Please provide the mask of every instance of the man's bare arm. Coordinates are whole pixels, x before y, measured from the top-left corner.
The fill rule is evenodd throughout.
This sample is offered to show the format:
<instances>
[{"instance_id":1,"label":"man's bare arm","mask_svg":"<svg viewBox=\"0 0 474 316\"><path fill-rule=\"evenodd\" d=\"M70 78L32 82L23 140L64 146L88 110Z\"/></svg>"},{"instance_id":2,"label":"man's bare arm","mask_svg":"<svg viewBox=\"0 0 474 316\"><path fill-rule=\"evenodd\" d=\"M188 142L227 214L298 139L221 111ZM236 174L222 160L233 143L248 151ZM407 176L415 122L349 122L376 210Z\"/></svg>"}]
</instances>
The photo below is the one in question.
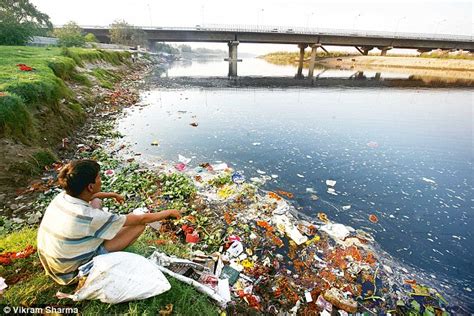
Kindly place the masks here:
<instances>
[{"instance_id":1,"label":"man's bare arm","mask_svg":"<svg viewBox=\"0 0 474 316\"><path fill-rule=\"evenodd\" d=\"M138 215L134 214L130 214L126 215L126 220L124 224L124 226L128 226L143 225L153 222L162 220L171 217L175 218L179 218L181 217L181 213L177 210L166 210L156 213L149 213Z\"/></svg>"}]
</instances>

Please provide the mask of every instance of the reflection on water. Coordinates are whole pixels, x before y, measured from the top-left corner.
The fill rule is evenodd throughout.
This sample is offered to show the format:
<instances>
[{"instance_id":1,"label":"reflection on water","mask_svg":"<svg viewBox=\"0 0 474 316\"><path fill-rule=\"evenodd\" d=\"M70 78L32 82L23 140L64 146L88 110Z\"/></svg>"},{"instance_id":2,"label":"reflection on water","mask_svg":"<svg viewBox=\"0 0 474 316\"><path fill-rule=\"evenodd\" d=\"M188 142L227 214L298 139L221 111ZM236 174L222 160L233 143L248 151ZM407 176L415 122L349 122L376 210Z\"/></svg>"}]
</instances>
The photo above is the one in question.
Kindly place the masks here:
<instances>
[{"instance_id":1,"label":"reflection on water","mask_svg":"<svg viewBox=\"0 0 474 316\"><path fill-rule=\"evenodd\" d=\"M209 88L186 88L178 85L178 90L155 86L142 94L144 108L134 107L120 123L119 129L133 145L132 150L140 152L149 159L163 159L176 160L178 153L193 158L194 163L224 161L250 178L264 173L279 176L266 184L265 189L281 189L295 193L295 201L303 213L310 217L322 211L336 221L372 232L384 250L400 260L426 272L434 282L442 281L455 286L456 296L468 301L474 284L473 213L474 209L472 91L465 89L417 89L353 88L339 85L318 89L284 88L247 89ZM208 66L206 74L226 70L217 68L217 63L193 64L189 68L178 66L168 70L169 82L186 73L191 76ZM294 69L271 65L261 69L239 68L242 73L255 74L270 69L272 74L282 76L293 74ZM347 81L370 81L376 77L387 78L385 74L344 72ZM219 86L219 82L237 82L224 78L192 78ZM337 180L335 193L327 192L326 179ZM376 214L380 220L377 224L369 223L368 214ZM153 140L159 140L160 147L149 146ZM189 126L194 120L199 123L198 127ZM335 70L328 70L321 75L327 76ZM166 79L158 78L160 85L165 83ZM404 80L396 77L392 80Z\"/></svg>"},{"instance_id":2,"label":"reflection on water","mask_svg":"<svg viewBox=\"0 0 474 316\"><path fill-rule=\"evenodd\" d=\"M341 83L353 86L369 86L367 85L398 87L470 87L474 86L474 80L437 76L424 69L424 75L417 74L421 70L394 69L386 70L360 69L328 68L316 67L313 79L297 80L292 80L296 73L296 65L273 65L262 59L250 58L238 63L238 76L237 81L240 85L257 86L319 86L338 85L336 79L354 79L360 81L354 82L349 81ZM213 77L227 77L228 63L222 60L211 59L213 60L197 59L199 60L183 60L177 61L160 76L164 78L173 78L181 84L187 84L186 78L201 79ZM199 80L191 80L188 84L205 86L212 85ZM334 79L333 81L321 80L323 79ZM243 82L239 78L246 78ZM433 73L442 73L440 70ZM227 84L231 85L235 80ZM371 81L365 83L361 81Z\"/></svg>"}]
</instances>

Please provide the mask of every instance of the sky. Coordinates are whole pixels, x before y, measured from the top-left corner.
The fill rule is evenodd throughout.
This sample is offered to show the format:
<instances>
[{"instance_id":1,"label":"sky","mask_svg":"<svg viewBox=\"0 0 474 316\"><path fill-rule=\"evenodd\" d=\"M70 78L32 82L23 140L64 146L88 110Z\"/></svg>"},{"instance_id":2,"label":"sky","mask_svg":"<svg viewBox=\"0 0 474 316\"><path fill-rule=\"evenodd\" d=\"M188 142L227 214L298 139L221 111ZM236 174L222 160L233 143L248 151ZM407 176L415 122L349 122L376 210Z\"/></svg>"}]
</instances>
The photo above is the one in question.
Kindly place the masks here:
<instances>
[{"instance_id":1,"label":"sky","mask_svg":"<svg viewBox=\"0 0 474 316\"><path fill-rule=\"evenodd\" d=\"M54 25L61 25L73 20L80 25L95 25L106 26L118 19L122 19L133 25L144 26L169 26L242 25L264 27L288 27L329 28L362 30L440 34L473 35L473 1L459 0L405 0L353 1L327 0L323 1L309 0L242 0L238 1L206 0L180 0L176 1L146 0L30 0L41 11L49 15ZM283 49L296 51L297 47L278 45L240 44L239 51L261 53ZM226 44L211 44L195 43L193 47L204 47L227 49Z\"/></svg>"}]
</instances>

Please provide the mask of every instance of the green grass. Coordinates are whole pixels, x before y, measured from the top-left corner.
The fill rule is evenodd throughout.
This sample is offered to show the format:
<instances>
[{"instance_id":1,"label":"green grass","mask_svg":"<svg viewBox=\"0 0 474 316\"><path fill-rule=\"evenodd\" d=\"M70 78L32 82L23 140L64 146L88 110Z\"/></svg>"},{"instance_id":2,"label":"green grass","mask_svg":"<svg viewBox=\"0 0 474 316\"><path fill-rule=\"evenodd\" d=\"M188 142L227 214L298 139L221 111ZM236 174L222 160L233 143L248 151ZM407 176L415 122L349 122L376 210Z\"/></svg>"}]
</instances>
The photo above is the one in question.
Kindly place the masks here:
<instances>
[{"instance_id":1,"label":"green grass","mask_svg":"<svg viewBox=\"0 0 474 316\"><path fill-rule=\"evenodd\" d=\"M32 114L28 110L23 100L19 96L12 94L8 94L0 98L0 135L13 135L24 143L28 143L31 138L35 137L36 130L34 128Z\"/></svg>"},{"instance_id":2,"label":"green grass","mask_svg":"<svg viewBox=\"0 0 474 316\"><path fill-rule=\"evenodd\" d=\"M77 72L77 66L82 66L86 63L104 62L114 65L128 64L130 55L128 52L105 51L93 49L74 48L70 49L32 47L12 46L0 46L0 137L6 137L15 139L27 144L35 143L40 137L37 125L42 126L41 122L36 122L35 114L46 108L56 113L62 112L59 102L63 99L72 100L73 96L72 92L67 86L65 81L73 81L78 84L91 87L91 81L84 74ZM25 64L35 69L28 72L19 70L16 64ZM112 83L118 81L117 76L109 72L103 73L103 80L110 75Z\"/></svg>"},{"instance_id":3,"label":"green grass","mask_svg":"<svg viewBox=\"0 0 474 316\"><path fill-rule=\"evenodd\" d=\"M105 69L97 68L96 68L92 70L91 75L93 75L99 81L101 86L108 89L112 89L114 86L114 84L118 82L121 78L121 76Z\"/></svg>"},{"instance_id":4,"label":"green grass","mask_svg":"<svg viewBox=\"0 0 474 316\"><path fill-rule=\"evenodd\" d=\"M28 258L15 260L11 266L0 266L0 273L7 281L16 276L23 277L20 281L14 285L8 287L0 299L0 304L31 307L48 305L77 307L82 315L156 315L168 304L173 304L173 315L219 315L219 309L210 301L208 297L198 292L192 287L169 277L168 278L171 285L171 290L160 295L144 300L134 301L113 305L102 303L96 300L92 301L74 302L68 299L59 300L54 296L57 291L68 293L74 292L75 285L65 286L57 285L53 280L46 276L36 253ZM33 228L24 228L9 235L0 238L0 250L5 251L20 251L28 245L36 246L36 238L37 230ZM131 246L124 250L143 255L149 255L153 250L149 247L150 241L156 238L151 231L147 231Z\"/></svg>"}]
</instances>

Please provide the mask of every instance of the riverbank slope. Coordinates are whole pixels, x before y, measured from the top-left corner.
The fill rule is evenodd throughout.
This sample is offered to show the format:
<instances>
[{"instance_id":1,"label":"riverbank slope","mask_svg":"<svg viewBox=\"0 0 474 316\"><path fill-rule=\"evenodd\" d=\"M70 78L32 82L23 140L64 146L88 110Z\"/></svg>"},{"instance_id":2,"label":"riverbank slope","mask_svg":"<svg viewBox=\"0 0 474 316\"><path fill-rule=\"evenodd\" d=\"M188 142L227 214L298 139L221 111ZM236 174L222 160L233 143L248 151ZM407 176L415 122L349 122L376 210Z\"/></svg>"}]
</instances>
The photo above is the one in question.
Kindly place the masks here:
<instances>
[{"instance_id":1,"label":"riverbank slope","mask_svg":"<svg viewBox=\"0 0 474 316\"><path fill-rule=\"evenodd\" d=\"M15 189L27 183L32 177L40 174L45 166L55 161L58 153L67 150L67 138L93 114L101 100L113 89L115 84L125 77L131 70L140 68L139 64L132 63L131 54L126 51L111 51L75 48L71 49L10 46L2 46L0 50L0 189L1 201L5 200L4 195L11 195Z\"/></svg>"}]
</instances>

